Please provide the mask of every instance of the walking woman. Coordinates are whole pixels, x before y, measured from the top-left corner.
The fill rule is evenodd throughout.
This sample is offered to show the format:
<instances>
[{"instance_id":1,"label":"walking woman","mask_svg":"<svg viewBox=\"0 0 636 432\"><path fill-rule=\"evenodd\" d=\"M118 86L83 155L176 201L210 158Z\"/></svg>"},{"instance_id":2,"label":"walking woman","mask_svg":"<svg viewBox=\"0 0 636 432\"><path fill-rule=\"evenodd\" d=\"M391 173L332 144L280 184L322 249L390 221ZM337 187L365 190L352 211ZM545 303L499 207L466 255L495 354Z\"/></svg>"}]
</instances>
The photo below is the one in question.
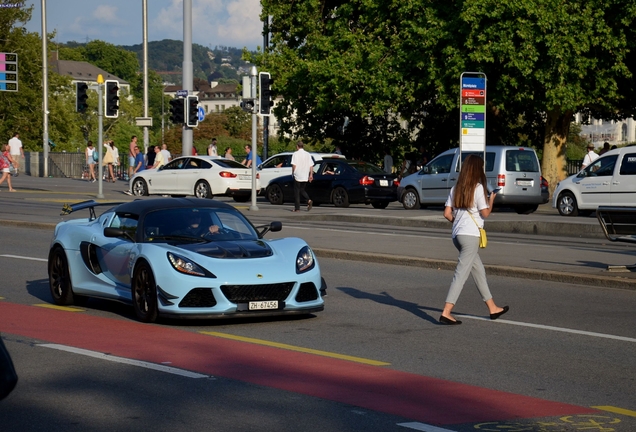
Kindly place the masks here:
<instances>
[{"instance_id":1,"label":"walking woman","mask_svg":"<svg viewBox=\"0 0 636 432\"><path fill-rule=\"evenodd\" d=\"M486 181L483 159L476 155L469 155L464 162L456 184L452 189L445 204L444 217L453 223L452 234L453 245L459 250L458 261L442 314L439 320L442 324L456 325L462 322L451 317L451 312L457 301L470 272L489 311L491 319L496 319L508 311L508 305L502 308L496 305L489 290L484 267L478 253L480 240L479 228L483 228L484 220L490 215L496 193L491 193L487 199Z\"/></svg>"},{"instance_id":2,"label":"walking woman","mask_svg":"<svg viewBox=\"0 0 636 432\"><path fill-rule=\"evenodd\" d=\"M10 147L8 144L2 146L2 153L0 153L0 172L2 175L0 179L0 184L6 180L9 187L9 192L13 192L17 191L12 187L11 179L10 168L14 161L10 154Z\"/></svg>"},{"instance_id":3,"label":"walking woman","mask_svg":"<svg viewBox=\"0 0 636 432\"><path fill-rule=\"evenodd\" d=\"M95 151L92 141L88 141L87 147L85 151L86 163L89 169L89 177L87 180L90 182L96 182L95 170L95 166L96 162L94 157Z\"/></svg>"},{"instance_id":4,"label":"walking woman","mask_svg":"<svg viewBox=\"0 0 636 432\"><path fill-rule=\"evenodd\" d=\"M115 183L116 179L115 180L113 165L117 163L118 157L118 153L113 140L107 141L103 144L106 149L106 152L103 159L103 164L107 164L109 177L107 181Z\"/></svg>"}]
</instances>

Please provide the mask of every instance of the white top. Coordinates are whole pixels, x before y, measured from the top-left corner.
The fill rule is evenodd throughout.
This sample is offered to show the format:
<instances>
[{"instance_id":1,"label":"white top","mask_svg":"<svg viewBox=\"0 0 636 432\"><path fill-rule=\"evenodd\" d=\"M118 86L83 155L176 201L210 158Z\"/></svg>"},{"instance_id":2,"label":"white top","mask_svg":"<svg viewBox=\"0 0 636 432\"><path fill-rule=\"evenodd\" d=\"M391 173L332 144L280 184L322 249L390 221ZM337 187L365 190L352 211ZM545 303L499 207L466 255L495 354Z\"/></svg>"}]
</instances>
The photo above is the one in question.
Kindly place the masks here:
<instances>
[{"instance_id":1,"label":"white top","mask_svg":"<svg viewBox=\"0 0 636 432\"><path fill-rule=\"evenodd\" d=\"M393 160L392 156L387 154L387 155L384 156L384 171L387 173L392 173L393 169Z\"/></svg>"},{"instance_id":2,"label":"white top","mask_svg":"<svg viewBox=\"0 0 636 432\"><path fill-rule=\"evenodd\" d=\"M588 166L597 159L599 158L599 155L597 154L592 150L589 150L585 157L582 164L582 168L584 168Z\"/></svg>"},{"instance_id":3,"label":"white top","mask_svg":"<svg viewBox=\"0 0 636 432\"><path fill-rule=\"evenodd\" d=\"M474 195L473 207L466 209L455 209L452 204L454 199L454 195L455 187L452 188L445 204L446 207L451 207L453 211L454 221L452 231L452 236L454 239L457 235L480 236L478 226L483 229L484 221L479 211L489 207L485 197L483 188L481 184L477 184L475 188Z\"/></svg>"},{"instance_id":4,"label":"white top","mask_svg":"<svg viewBox=\"0 0 636 432\"><path fill-rule=\"evenodd\" d=\"M166 164L171 160L171 156L170 152L166 149L162 149L160 152L163 156L164 160L164 164Z\"/></svg>"},{"instance_id":5,"label":"white top","mask_svg":"<svg viewBox=\"0 0 636 432\"><path fill-rule=\"evenodd\" d=\"M208 147L208 155L213 156L218 156L218 153L217 146L213 144L210 144Z\"/></svg>"},{"instance_id":6,"label":"white top","mask_svg":"<svg viewBox=\"0 0 636 432\"><path fill-rule=\"evenodd\" d=\"M10 154L13 155L20 155L21 153L21 148L23 147L22 143L20 139L16 137L12 137L8 142L8 143L10 147Z\"/></svg>"},{"instance_id":7,"label":"white top","mask_svg":"<svg viewBox=\"0 0 636 432\"><path fill-rule=\"evenodd\" d=\"M307 182L309 179L309 173L313 168L314 162L311 156L308 152L301 148L293 153L291 163L293 167L293 175L295 180L299 182Z\"/></svg>"}]
</instances>

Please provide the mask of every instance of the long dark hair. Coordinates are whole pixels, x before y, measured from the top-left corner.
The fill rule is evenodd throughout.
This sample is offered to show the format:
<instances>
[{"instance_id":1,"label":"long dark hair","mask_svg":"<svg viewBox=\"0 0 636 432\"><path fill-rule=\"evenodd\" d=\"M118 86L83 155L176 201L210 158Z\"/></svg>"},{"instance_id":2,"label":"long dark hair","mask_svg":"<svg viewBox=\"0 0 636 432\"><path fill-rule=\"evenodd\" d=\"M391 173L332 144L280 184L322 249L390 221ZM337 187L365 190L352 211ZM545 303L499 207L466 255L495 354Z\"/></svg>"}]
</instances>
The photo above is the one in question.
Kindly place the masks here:
<instances>
[{"instance_id":1,"label":"long dark hair","mask_svg":"<svg viewBox=\"0 0 636 432\"><path fill-rule=\"evenodd\" d=\"M484 162L482 158L476 155L469 155L462 164L461 170L455 187L453 207L466 209L474 206L474 190L480 183L484 190L484 196L487 196L486 182L487 182L484 170Z\"/></svg>"}]
</instances>

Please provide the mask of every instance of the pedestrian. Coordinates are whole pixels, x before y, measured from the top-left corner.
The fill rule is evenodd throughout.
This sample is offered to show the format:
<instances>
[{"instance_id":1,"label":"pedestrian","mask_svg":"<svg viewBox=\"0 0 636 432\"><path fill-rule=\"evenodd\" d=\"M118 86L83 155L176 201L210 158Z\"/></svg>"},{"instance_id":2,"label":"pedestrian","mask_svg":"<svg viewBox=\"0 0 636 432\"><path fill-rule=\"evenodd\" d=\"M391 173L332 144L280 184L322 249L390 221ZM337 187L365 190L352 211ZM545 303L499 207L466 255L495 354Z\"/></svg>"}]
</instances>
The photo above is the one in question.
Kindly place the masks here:
<instances>
[{"instance_id":1,"label":"pedestrian","mask_svg":"<svg viewBox=\"0 0 636 432\"><path fill-rule=\"evenodd\" d=\"M488 309L492 320L497 319L509 310L508 306L501 308L496 305L490 292L486 278L485 269L479 256L480 238L479 228L483 228L484 220L491 212L495 196L494 191L487 199L486 181L483 159L476 155L469 155L462 165L456 184L452 188L445 204L444 217L453 223L452 234L453 245L459 250L458 262L454 274L447 296L443 311L439 319L440 323L452 325L461 324L461 321L455 319L451 316L451 312L457 301L470 272Z\"/></svg>"},{"instance_id":2,"label":"pedestrian","mask_svg":"<svg viewBox=\"0 0 636 432\"><path fill-rule=\"evenodd\" d=\"M418 171L420 169L427 164L430 158L430 157L424 146L421 146L419 152L417 163L417 167Z\"/></svg>"},{"instance_id":3,"label":"pedestrian","mask_svg":"<svg viewBox=\"0 0 636 432\"><path fill-rule=\"evenodd\" d=\"M251 167L252 163L252 152L251 145L247 145L245 146L246 156L244 160L243 160L242 164L248 167ZM259 166L262 162L261 158L256 153L256 165Z\"/></svg>"},{"instance_id":4,"label":"pedestrian","mask_svg":"<svg viewBox=\"0 0 636 432\"><path fill-rule=\"evenodd\" d=\"M172 157L170 153L167 148L167 146L166 144L162 144L161 149L161 154L163 155L164 159L164 164L166 164L172 160Z\"/></svg>"},{"instance_id":5,"label":"pedestrian","mask_svg":"<svg viewBox=\"0 0 636 432\"><path fill-rule=\"evenodd\" d=\"M609 151L610 150L610 146L609 142L604 142L604 144L603 148L599 151L598 155L600 156Z\"/></svg>"},{"instance_id":6,"label":"pedestrian","mask_svg":"<svg viewBox=\"0 0 636 432\"><path fill-rule=\"evenodd\" d=\"M19 166L21 162L21 158L24 158L24 154L23 145L19 137L19 133L14 133L14 137L9 140L8 144L10 148L10 155L13 160L12 164L15 171L14 176L19 176Z\"/></svg>"},{"instance_id":7,"label":"pedestrian","mask_svg":"<svg viewBox=\"0 0 636 432\"><path fill-rule=\"evenodd\" d=\"M129 143L128 164L128 177L131 178L133 173L133 168L135 161L135 154L134 149L137 145L137 137L138 136L134 135L131 138L131 142Z\"/></svg>"},{"instance_id":8,"label":"pedestrian","mask_svg":"<svg viewBox=\"0 0 636 432\"><path fill-rule=\"evenodd\" d=\"M314 162L310 154L304 150L304 144L302 141L298 141L296 146L297 150L293 153L291 161L292 169L292 174L294 181L294 191L295 203L294 212L298 212L300 209L300 197L301 195L307 200L307 211L311 210L313 203L306 191L307 182L313 182L313 170Z\"/></svg>"},{"instance_id":9,"label":"pedestrian","mask_svg":"<svg viewBox=\"0 0 636 432\"><path fill-rule=\"evenodd\" d=\"M232 149L231 147L227 147L225 150L224 158L231 160L235 160L234 156L232 154Z\"/></svg>"},{"instance_id":10,"label":"pedestrian","mask_svg":"<svg viewBox=\"0 0 636 432\"><path fill-rule=\"evenodd\" d=\"M208 146L207 153L210 156L218 156L217 142L217 138L213 138L210 145Z\"/></svg>"},{"instance_id":11,"label":"pedestrian","mask_svg":"<svg viewBox=\"0 0 636 432\"><path fill-rule=\"evenodd\" d=\"M385 148L384 165L384 171L387 173L392 173L393 169L393 160L392 155L391 157L388 147L386 150Z\"/></svg>"},{"instance_id":12,"label":"pedestrian","mask_svg":"<svg viewBox=\"0 0 636 432\"><path fill-rule=\"evenodd\" d=\"M103 165L107 165L108 169L108 176L106 180L107 181L115 183L116 179L115 178L113 165L118 161L118 152L114 144L114 141L110 140L111 141L107 141L102 145L106 148L106 152L103 158Z\"/></svg>"},{"instance_id":13,"label":"pedestrian","mask_svg":"<svg viewBox=\"0 0 636 432\"><path fill-rule=\"evenodd\" d=\"M133 168L131 177L129 179L129 189L126 191L123 192L128 195L132 195L132 186L133 178L136 173L144 170L145 166L144 155L140 150L138 146L135 146L133 150L135 153L135 158L133 164Z\"/></svg>"},{"instance_id":14,"label":"pedestrian","mask_svg":"<svg viewBox=\"0 0 636 432\"><path fill-rule=\"evenodd\" d=\"M86 163L89 169L89 177L87 180L90 182L96 182L95 169L95 165L96 163L95 158L96 150L93 145L92 141L88 141L86 151L85 149Z\"/></svg>"},{"instance_id":15,"label":"pedestrian","mask_svg":"<svg viewBox=\"0 0 636 432\"><path fill-rule=\"evenodd\" d=\"M192 156L198 156L198 153L196 148L193 144L192 149Z\"/></svg>"},{"instance_id":16,"label":"pedestrian","mask_svg":"<svg viewBox=\"0 0 636 432\"><path fill-rule=\"evenodd\" d=\"M149 169L153 168L153 167L155 160L156 155L155 150L153 145L149 145L147 150L146 157L146 165L147 169Z\"/></svg>"},{"instance_id":17,"label":"pedestrian","mask_svg":"<svg viewBox=\"0 0 636 432\"><path fill-rule=\"evenodd\" d=\"M339 146L336 146L335 148L335 152L333 153L340 155L342 155L342 152Z\"/></svg>"},{"instance_id":18,"label":"pedestrian","mask_svg":"<svg viewBox=\"0 0 636 432\"><path fill-rule=\"evenodd\" d=\"M589 143L587 147L587 153L583 160L582 164L581 169L584 169L593 162L599 157L594 151L594 145L593 143Z\"/></svg>"},{"instance_id":19,"label":"pedestrian","mask_svg":"<svg viewBox=\"0 0 636 432\"><path fill-rule=\"evenodd\" d=\"M152 169L157 169L165 165L165 161L162 153L159 146L155 146L154 148L155 154L154 165L153 163Z\"/></svg>"},{"instance_id":20,"label":"pedestrian","mask_svg":"<svg viewBox=\"0 0 636 432\"><path fill-rule=\"evenodd\" d=\"M9 187L9 192L15 192L16 190L12 188L11 178L10 167L13 162L13 160L10 154L10 146L7 144L2 146L2 151L0 154L0 173L3 175L0 178L0 185L6 180Z\"/></svg>"}]
</instances>

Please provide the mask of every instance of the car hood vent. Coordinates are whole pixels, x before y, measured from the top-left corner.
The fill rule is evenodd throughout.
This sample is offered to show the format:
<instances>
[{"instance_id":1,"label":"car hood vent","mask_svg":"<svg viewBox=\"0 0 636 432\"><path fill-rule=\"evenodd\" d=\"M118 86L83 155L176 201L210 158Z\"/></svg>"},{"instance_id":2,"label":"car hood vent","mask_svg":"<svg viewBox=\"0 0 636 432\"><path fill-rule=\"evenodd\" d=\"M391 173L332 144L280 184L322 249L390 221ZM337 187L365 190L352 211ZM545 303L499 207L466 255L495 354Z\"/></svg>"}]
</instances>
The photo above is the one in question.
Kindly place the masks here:
<instances>
[{"instance_id":1,"label":"car hood vent","mask_svg":"<svg viewBox=\"0 0 636 432\"><path fill-rule=\"evenodd\" d=\"M259 258L271 256L273 253L269 245L261 240L249 240L235 241L214 241L206 243L188 244L178 245L184 249L213 258L226 258L230 259L245 258Z\"/></svg>"}]
</instances>

